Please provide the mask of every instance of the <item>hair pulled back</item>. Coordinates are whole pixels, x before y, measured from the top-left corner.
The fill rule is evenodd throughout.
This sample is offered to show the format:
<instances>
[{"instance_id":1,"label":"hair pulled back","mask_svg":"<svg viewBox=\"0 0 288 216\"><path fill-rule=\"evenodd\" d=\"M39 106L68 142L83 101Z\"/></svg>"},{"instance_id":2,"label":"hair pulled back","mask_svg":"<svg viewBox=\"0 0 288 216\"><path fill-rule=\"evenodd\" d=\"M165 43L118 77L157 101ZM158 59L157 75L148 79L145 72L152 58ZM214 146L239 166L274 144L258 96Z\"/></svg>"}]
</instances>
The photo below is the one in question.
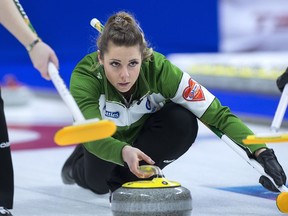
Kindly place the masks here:
<instances>
[{"instance_id":1,"label":"hair pulled back","mask_svg":"<svg viewBox=\"0 0 288 216\"><path fill-rule=\"evenodd\" d=\"M108 51L108 45L110 41L117 46L124 46L128 47L132 46L139 45L141 54L143 60L149 59L152 54L152 49L148 47L147 43L144 37L144 34L140 27L133 16L126 12L121 11L111 16L106 23L103 31L98 38L97 43L98 48L100 52L100 58L103 59L104 53Z\"/></svg>"}]
</instances>

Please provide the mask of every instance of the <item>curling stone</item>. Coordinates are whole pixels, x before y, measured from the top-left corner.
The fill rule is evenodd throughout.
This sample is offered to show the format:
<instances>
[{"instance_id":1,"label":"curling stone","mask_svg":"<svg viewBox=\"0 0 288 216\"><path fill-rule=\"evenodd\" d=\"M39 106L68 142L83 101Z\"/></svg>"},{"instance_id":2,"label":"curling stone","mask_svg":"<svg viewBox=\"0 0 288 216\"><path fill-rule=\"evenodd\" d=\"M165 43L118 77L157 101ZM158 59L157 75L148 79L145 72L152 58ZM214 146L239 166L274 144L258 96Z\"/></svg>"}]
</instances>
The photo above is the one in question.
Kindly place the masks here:
<instances>
[{"instance_id":1,"label":"curling stone","mask_svg":"<svg viewBox=\"0 0 288 216\"><path fill-rule=\"evenodd\" d=\"M141 170L147 172L153 172L154 174L152 180L148 180L129 182L122 185L122 187L113 192L111 199L111 205L113 216L183 216L190 216L192 213L192 199L190 191L186 188L181 186L178 182L170 181L165 178L160 168L156 166L145 165L140 167Z\"/></svg>"}]
</instances>

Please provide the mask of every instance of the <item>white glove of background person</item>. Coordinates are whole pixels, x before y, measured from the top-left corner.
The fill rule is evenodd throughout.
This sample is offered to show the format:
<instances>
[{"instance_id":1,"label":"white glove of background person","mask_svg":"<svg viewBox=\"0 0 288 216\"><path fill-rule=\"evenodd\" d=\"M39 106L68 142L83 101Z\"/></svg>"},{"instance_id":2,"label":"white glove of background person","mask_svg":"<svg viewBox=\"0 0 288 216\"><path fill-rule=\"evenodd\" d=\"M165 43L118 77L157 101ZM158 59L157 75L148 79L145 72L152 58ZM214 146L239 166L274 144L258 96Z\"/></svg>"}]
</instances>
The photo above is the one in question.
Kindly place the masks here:
<instances>
[{"instance_id":1,"label":"white glove of background person","mask_svg":"<svg viewBox=\"0 0 288 216\"><path fill-rule=\"evenodd\" d=\"M143 161L142 160L151 165L153 165L155 162L147 155L143 152L137 148L131 147L133 146L126 145L122 150L122 157L124 161L125 162L126 162L131 172L139 178L147 178L151 177L151 174L148 174L140 170L139 169L139 161Z\"/></svg>"},{"instance_id":2,"label":"white glove of background person","mask_svg":"<svg viewBox=\"0 0 288 216\"><path fill-rule=\"evenodd\" d=\"M59 64L58 59L55 53L51 47L44 42L42 41L41 41L37 43L29 53L30 58L33 64L34 68L38 70L43 78L47 80L50 80L50 77L48 73L48 64L49 62L53 62L55 64L56 68L59 68Z\"/></svg>"}]
</instances>

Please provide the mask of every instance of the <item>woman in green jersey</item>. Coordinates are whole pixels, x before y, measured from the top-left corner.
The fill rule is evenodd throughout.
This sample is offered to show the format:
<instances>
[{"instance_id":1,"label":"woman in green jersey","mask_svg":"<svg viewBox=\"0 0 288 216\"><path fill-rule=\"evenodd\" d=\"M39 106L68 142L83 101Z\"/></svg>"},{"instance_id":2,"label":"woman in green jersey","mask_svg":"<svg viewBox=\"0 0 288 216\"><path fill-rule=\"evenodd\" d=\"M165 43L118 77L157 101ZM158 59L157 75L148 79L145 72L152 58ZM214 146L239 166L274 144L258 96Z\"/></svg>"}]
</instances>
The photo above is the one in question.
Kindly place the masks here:
<instances>
[{"instance_id":1,"label":"woman in green jersey","mask_svg":"<svg viewBox=\"0 0 288 216\"><path fill-rule=\"evenodd\" d=\"M98 51L87 55L80 61L72 73L70 90L86 119L95 118L113 120L117 126L117 132L111 137L77 146L62 168L62 178L64 183L69 184L77 183L81 187L89 189L98 194L103 194L111 190L112 192L128 181L133 181L146 176L138 169L139 165L146 164L154 164L162 169L170 163L176 160L187 151L195 140L198 130L197 118L205 124L222 132L236 142L247 152L248 156L257 159L279 186L285 184L286 176L273 151L263 144L245 146L241 141L253 133L241 120L231 113L228 107L222 106L218 99L188 75L170 62L161 54L148 47L143 33L137 22L129 13L119 12L109 18L97 41ZM270 190L277 190L267 177L261 177L261 183Z\"/></svg>"}]
</instances>

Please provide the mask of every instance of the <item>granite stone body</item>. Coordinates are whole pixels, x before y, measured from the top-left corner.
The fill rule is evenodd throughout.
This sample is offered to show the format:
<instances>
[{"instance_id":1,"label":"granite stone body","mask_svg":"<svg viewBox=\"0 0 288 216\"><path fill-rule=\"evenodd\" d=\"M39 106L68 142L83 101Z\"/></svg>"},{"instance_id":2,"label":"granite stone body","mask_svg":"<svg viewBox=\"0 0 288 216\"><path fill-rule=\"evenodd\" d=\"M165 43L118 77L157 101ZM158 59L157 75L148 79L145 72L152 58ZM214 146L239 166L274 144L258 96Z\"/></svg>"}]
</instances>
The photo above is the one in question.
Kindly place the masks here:
<instances>
[{"instance_id":1,"label":"granite stone body","mask_svg":"<svg viewBox=\"0 0 288 216\"><path fill-rule=\"evenodd\" d=\"M113 193L111 205L113 216L178 216L190 216L192 213L192 197L190 191L184 187L180 186L179 187L163 188L126 188L122 187L118 189Z\"/></svg>"}]
</instances>

